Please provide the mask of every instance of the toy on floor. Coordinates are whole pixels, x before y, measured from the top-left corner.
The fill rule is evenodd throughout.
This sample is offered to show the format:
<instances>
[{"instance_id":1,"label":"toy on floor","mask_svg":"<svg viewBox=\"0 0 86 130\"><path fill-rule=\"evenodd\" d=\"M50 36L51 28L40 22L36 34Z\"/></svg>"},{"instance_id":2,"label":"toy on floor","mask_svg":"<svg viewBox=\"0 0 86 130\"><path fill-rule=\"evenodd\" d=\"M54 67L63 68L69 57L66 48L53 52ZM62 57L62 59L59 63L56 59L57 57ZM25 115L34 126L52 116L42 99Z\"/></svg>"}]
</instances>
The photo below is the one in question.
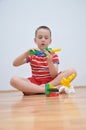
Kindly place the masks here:
<instances>
[{"instance_id":1,"label":"toy on floor","mask_svg":"<svg viewBox=\"0 0 86 130\"><path fill-rule=\"evenodd\" d=\"M30 50L29 54L32 55L42 56L45 57L46 55L44 51L40 51L36 50L32 51L34 50ZM46 48L45 50L52 52L56 52L61 51L61 48L51 49L53 48Z\"/></svg>"},{"instance_id":2,"label":"toy on floor","mask_svg":"<svg viewBox=\"0 0 86 130\"><path fill-rule=\"evenodd\" d=\"M59 95L58 91L59 93L59 89L55 88L52 84L46 84L45 87L45 92L46 96L50 97L57 96Z\"/></svg>"},{"instance_id":3,"label":"toy on floor","mask_svg":"<svg viewBox=\"0 0 86 130\"><path fill-rule=\"evenodd\" d=\"M66 86L66 87L70 88L71 84L70 86L70 82L75 78L75 74L71 74L68 78L63 78L65 77L62 78L61 83L62 86Z\"/></svg>"},{"instance_id":4,"label":"toy on floor","mask_svg":"<svg viewBox=\"0 0 86 130\"><path fill-rule=\"evenodd\" d=\"M74 93L75 93L75 89L74 88L70 83L75 77L75 74L71 74L68 78L64 78L64 76L61 81L61 85L62 85L59 89L59 93L62 93L63 92L67 94Z\"/></svg>"}]
</instances>

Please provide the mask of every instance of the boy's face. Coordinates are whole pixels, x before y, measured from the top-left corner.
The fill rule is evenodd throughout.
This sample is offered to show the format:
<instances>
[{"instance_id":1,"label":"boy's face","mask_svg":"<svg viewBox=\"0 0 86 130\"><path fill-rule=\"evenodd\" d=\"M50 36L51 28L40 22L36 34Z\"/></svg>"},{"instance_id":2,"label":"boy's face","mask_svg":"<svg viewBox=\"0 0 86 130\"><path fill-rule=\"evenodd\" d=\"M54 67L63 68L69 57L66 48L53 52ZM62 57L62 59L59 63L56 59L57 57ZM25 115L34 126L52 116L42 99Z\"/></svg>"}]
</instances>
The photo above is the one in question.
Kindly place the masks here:
<instances>
[{"instance_id":1,"label":"boy's face","mask_svg":"<svg viewBox=\"0 0 86 130\"><path fill-rule=\"evenodd\" d=\"M52 41L51 38L49 30L45 29L40 29L37 31L36 38L35 36L34 40L40 50L44 50L47 46L48 48L48 46L51 42Z\"/></svg>"}]
</instances>

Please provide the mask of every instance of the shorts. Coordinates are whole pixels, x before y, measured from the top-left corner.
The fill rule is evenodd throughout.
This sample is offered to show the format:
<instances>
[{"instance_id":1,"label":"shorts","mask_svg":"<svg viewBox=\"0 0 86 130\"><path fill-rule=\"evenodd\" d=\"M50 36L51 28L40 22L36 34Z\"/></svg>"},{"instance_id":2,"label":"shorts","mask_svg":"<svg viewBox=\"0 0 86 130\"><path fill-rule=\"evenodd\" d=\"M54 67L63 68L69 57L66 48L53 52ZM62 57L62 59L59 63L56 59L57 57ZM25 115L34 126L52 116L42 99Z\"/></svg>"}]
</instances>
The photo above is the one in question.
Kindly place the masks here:
<instances>
[{"instance_id":1,"label":"shorts","mask_svg":"<svg viewBox=\"0 0 86 130\"><path fill-rule=\"evenodd\" d=\"M29 80L33 83L38 85L45 84L53 80L54 79L56 79L51 77L47 78L43 78L37 79L36 78L32 76L33 77L29 77L28 80ZM56 77L61 73L60 71Z\"/></svg>"},{"instance_id":2,"label":"shorts","mask_svg":"<svg viewBox=\"0 0 86 130\"><path fill-rule=\"evenodd\" d=\"M53 78L49 78L45 79L47 78L41 79L36 79L35 77L31 77L27 79L29 80L33 83L38 85L45 84L51 81L52 79L53 81Z\"/></svg>"}]
</instances>

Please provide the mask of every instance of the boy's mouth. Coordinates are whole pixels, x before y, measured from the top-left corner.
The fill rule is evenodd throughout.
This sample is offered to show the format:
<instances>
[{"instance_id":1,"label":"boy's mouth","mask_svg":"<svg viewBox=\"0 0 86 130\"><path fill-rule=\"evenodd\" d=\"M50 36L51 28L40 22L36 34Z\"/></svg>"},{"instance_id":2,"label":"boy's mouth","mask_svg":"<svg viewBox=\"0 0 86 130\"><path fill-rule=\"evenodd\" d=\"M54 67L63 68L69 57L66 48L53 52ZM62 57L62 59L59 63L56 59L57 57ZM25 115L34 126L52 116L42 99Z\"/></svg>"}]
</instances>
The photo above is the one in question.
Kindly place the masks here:
<instances>
[{"instance_id":1,"label":"boy's mouth","mask_svg":"<svg viewBox=\"0 0 86 130\"><path fill-rule=\"evenodd\" d=\"M41 45L44 46L46 44L42 43Z\"/></svg>"},{"instance_id":2,"label":"boy's mouth","mask_svg":"<svg viewBox=\"0 0 86 130\"><path fill-rule=\"evenodd\" d=\"M43 42L40 47L40 48L44 50L46 46Z\"/></svg>"}]
</instances>

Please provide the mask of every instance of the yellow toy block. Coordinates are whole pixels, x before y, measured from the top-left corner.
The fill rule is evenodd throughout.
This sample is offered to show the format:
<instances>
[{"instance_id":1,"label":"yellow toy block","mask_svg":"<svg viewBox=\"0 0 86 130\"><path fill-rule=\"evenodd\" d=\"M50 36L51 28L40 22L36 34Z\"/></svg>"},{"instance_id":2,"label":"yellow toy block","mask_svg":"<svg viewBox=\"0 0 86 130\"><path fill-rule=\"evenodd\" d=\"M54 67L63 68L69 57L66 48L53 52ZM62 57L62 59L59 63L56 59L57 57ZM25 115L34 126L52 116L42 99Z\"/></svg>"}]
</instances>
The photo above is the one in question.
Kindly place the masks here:
<instances>
[{"instance_id":1,"label":"yellow toy block","mask_svg":"<svg viewBox=\"0 0 86 130\"><path fill-rule=\"evenodd\" d=\"M75 77L75 74L71 74L68 78L64 78L64 76L61 81L61 85L63 86L70 87L71 86L70 83Z\"/></svg>"},{"instance_id":2,"label":"yellow toy block","mask_svg":"<svg viewBox=\"0 0 86 130\"><path fill-rule=\"evenodd\" d=\"M61 48L55 48L57 49L52 49L51 52L56 52L61 51Z\"/></svg>"}]
</instances>

